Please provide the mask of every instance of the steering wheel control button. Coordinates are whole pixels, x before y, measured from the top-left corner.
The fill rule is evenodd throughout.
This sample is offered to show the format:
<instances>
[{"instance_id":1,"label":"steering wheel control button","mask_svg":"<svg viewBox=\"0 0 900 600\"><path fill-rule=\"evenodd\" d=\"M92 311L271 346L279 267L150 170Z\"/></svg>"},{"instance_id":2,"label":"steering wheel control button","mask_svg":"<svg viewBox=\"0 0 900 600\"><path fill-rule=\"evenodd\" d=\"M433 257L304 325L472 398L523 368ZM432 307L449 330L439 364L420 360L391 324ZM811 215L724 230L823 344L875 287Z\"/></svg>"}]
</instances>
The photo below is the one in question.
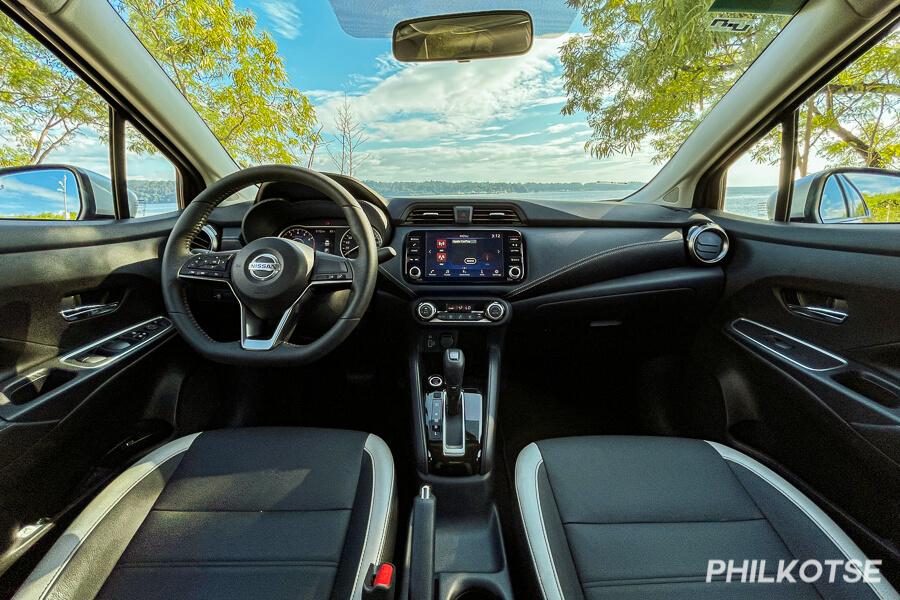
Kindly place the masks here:
<instances>
[{"instance_id":1,"label":"steering wheel control button","mask_svg":"<svg viewBox=\"0 0 900 600\"><path fill-rule=\"evenodd\" d=\"M195 255L188 259L181 268L179 274L183 276L199 278L220 279L227 279L228 275L227 271L230 258L232 254L203 253Z\"/></svg>"},{"instance_id":2,"label":"steering wheel control button","mask_svg":"<svg viewBox=\"0 0 900 600\"><path fill-rule=\"evenodd\" d=\"M429 302L421 302L417 307L417 314L419 318L425 321L431 320L437 313L437 309L435 305Z\"/></svg>"},{"instance_id":3,"label":"steering wheel control button","mask_svg":"<svg viewBox=\"0 0 900 600\"><path fill-rule=\"evenodd\" d=\"M247 271L251 279L262 282L270 280L278 277L283 269L280 260L274 254L268 253L263 253L258 255L250 261L247 267Z\"/></svg>"},{"instance_id":4,"label":"steering wheel control button","mask_svg":"<svg viewBox=\"0 0 900 600\"><path fill-rule=\"evenodd\" d=\"M485 315L492 321L498 321L504 317L506 311L504 306L498 302L493 302L488 305L485 311Z\"/></svg>"}]
</instances>

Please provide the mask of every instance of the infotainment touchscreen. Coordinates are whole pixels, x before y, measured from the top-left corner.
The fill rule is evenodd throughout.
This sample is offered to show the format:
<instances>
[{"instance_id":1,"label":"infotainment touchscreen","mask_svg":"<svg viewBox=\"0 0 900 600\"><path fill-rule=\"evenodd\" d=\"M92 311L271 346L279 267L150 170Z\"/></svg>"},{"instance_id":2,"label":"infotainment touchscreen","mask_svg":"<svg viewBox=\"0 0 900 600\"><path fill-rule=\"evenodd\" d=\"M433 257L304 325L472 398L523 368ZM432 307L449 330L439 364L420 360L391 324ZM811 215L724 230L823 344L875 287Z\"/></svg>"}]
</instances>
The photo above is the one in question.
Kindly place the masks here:
<instances>
[{"instance_id":1,"label":"infotainment touchscreen","mask_svg":"<svg viewBox=\"0 0 900 600\"><path fill-rule=\"evenodd\" d=\"M425 278L430 279L503 279L505 275L504 254L504 241L502 232L492 231L428 231L425 235Z\"/></svg>"}]
</instances>

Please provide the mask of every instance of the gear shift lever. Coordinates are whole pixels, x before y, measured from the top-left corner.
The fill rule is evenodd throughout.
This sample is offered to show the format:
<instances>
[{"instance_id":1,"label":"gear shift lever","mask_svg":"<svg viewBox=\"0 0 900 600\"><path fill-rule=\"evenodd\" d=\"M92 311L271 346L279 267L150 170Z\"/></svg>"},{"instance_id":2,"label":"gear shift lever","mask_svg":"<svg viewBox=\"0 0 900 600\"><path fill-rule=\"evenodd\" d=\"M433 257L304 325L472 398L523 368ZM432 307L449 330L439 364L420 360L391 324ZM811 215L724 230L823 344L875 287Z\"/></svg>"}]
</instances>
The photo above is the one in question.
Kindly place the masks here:
<instances>
[{"instance_id":1,"label":"gear shift lever","mask_svg":"<svg viewBox=\"0 0 900 600\"><path fill-rule=\"evenodd\" d=\"M443 358L443 365L444 377L447 387L447 415L458 415L461 411L463 378L465 366L465 359L462 350L455 348L446 349Z\"/></svg>"}]
</instances>

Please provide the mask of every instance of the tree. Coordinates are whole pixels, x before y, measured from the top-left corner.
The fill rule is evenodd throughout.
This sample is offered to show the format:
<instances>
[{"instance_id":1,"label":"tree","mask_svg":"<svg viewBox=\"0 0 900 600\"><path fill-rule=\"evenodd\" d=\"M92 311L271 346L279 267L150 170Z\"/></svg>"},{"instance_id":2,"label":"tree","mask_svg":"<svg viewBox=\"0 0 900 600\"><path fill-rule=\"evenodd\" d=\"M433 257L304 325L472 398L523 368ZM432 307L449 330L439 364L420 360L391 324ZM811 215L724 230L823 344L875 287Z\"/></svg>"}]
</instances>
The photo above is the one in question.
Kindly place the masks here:
<instances>
[{"instance_id":1,"label":"tree","mask_svg":"<svg viewBox=\"0 0 900 600\"><path fill-rule=\"evenodd\" d=\"M585 112L593 133L585 148L598 159L618 153L630 154L649 143L656 161L667 160L717 101L781 29L789 17L765 15L741 15L752 19L750 33L728 34L709 30L708 2L693 0L569 0L570 4L580 9L588 33L571 37L561 48L564 85L568 96L563 113ZM841 163L875 166L896 166L898 158L898 86L900 44L895 33L837 77L835 81L811 98L800 116L799 167L804 175L814 150ZM773 133L753 156L762 163L777 160L778 136Z\"/></svg>"},{"instance_id":2,"label":"tree","mask_svg":"<svg viewBox=\"0 0 900 600\"><path fill-rule=\"evenodd\" d=\"M353 114L349 98L345 95L341 104L336 111L334 122L336 133L333 138L336 147L333 151L330 146L326 146L332 161L341 174L353 175L355 169L359 167L368 157L368 154L359 154L359 148L368 141L364 127Z\"/></svg>"},{"instance_id":3,"label":"tree","mask_svg":"<svg viewBox=\"0 0 900 600\"><path fill-rule=\"evenodd\" d=\"M308 148L315 117L313 107L306 96L291 86L275 42L267 33L257 31L253 13L236 9L233 0L115 0L114 5L138 37L233 157L242 165L266 162L299 163ZM99 96L39 44L4 15L0 19L3 38L0 42L0 58L5 66L0 77L0 135L9 138L0 153L2 164L32 164L42 161L52 149L64 147L78 133L89 129L104 132L108 111ZM137 135L128 142L132 151L150 150Z\"/></svg>"},{"instance_id":4,"label":"tree","mask_svg":"<svg viewBox=\"0 0 900 600\"><path fill-rule=\"evenodd\" d=\"M101 133L108 124L108 110L101 98L78 77L63 65L55 56L18 26L6 15L0 14L0 61L4 65L0 71L0 138L4 139L0 147L0 166L35 164L42 162L52 151L66 146L79 133L89 128Z\"/></svg>"}]
</instances>

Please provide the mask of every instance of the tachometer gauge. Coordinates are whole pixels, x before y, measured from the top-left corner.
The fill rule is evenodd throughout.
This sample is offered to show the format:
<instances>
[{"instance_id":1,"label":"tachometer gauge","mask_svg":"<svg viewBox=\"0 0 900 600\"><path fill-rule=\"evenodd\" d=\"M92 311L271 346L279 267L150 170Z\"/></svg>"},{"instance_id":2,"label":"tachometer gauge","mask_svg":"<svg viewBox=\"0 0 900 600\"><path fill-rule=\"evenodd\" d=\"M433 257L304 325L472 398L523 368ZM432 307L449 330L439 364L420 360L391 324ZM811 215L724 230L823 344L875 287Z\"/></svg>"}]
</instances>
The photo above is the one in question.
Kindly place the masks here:
<instances>
[{"instance_id":1,"label":"tachometer gauge","mask_svg":"<svg viewBox=\"0 0 900 600\"><path fill-rule=\"evenodd\" d=\"M296 226L292 226L287 228L279 234L279 237L294 240L310 247L315 250L316 248L316 243L315 238L311 232L303 227Z\"/></svg>"},{"instance_id":2,"label":"tachometer gauge","mask_svg":"<svg viewBox=\"0 0 900 600\"><path fill-rule=\"evenodd\" d=\"M355 258L358 254L358 244L355 239L350 230L348 229L342 237L341 241L340 250L342 255L347 258ZM383 245L383 239L380 233L373 228L372 232L375 239L375 244L378 249Z\"/></svg>"}]
</instances>

